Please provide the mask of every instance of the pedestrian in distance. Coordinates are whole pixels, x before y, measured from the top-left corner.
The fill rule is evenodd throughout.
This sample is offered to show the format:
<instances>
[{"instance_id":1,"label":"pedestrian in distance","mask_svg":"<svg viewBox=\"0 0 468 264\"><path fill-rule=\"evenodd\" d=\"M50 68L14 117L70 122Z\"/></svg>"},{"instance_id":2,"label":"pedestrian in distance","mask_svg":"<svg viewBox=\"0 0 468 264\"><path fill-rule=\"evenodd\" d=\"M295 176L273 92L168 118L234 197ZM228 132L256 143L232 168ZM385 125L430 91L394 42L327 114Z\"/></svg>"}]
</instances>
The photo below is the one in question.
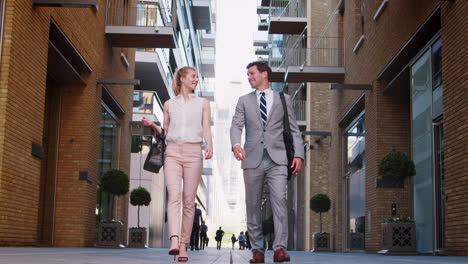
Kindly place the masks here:
<instances>
[{"instance_id":1,"label":"pedestrian in distance","mask_svg":"<svg viewBox=\"0 0 468 264\"><path fill-rule=\"evenodd\" d=\"M216 231L215 241L216 239L217 245L217 250L220 250L221 249L222 239L224 235L224 230L223 232L222 227L218 227L220 228Z\"/></svg>"},{"instance_id":2,"label":"pedestrian in distance","mask_svg":"<svg viewBox=\"0 0 468 264\"><path fill-rule=\"evenodd\" d=\"M195 209L194 218L191 236L190 241L190 247L193 252L194 247L196 249L194 250L199 250L199 246L200 230L200 223L203 221L202 212L198 207L197 203L195 203Z\"/></svg>"},{"instance_id":3,"label":"pedestrian in distance","mask_svg":"<svg viewBox=\"0 0 468 264\"><path fill-rule=\"evenodd\" d=\"M208 228L204 221L202 219L202 224L200 226L200 249L204 249L207 245L207 241L208 237L207 234Z\"/></svg>"},{"instance_id":4,"label":"pedestrian in distance","mask_svg":"<svg viewBox=\"0 0 468 264\"><path fill-rule=\"evenodd\" d=\"M203 167L202 140L206 142L204 159L211 159L213 152L212 138L210 124L211 115L209 101L194 94L198 81L198 75L195 69L191 67L183 67L175 72L172 86L174 91L175 97L166 101L163 106L164 120L164 130L159 126L144 117L141 121L143 125L151 127L159 136L163 131L167 144L164 156L164 176L168 194L167 201L168 228L170 243L169 255L174 255L174 260L178 254L178 262L188 262L187 245L190 241L190 237L193 225L196 192L200 181ZM180 234L178 228L182 226Z\"/></svg>"},{"instance_id":5,"label":"pedestrian in distance","mask_svg":"<svg viewBox=\"0 0 468 264\"><path fill-rule=\"evenodd\" d=\"M244 250L245 248L245 244L246 238L244 234L244 232L240 232L239 237L238 235L239 246L239 250Z\"/></svg>"},{"instance_id":6,"label":"pedestrian in distance","mask_svg":"<svg viewBox=\"0 0 468 264\"><path fill-rule=\"evenodd\" d=\"M272 72L268 64L262 61L258 61L247 64L247 75L249 83L255 91L240 97L237 104L230 131L231 144L233 153L236 159L241 161L245 186L247 218L247 227L252 247L253 257L249 263L264 263L264 239L262 231L261 210L262 192L264 183L268 184L270 191L270 198L274 220L275 239L273 244L274 252L274 262L290 261L290 257L286 252L288 237L288 213L286 201L286 192L288 173L288 159L283 134L284 130L283 119L285 115L280 94L270 88L270 84ZM295 118L290 95L284 94L288 115L285 117L289 120L293 141L293 146L295 154L291 165L293 175L302 169L304 156L303 140ZM241 135L245 127L245 145L241 146Z\"/></svg>"},{"instance_id":7,"label":"pedestrian in distance","mask_svg":"<svg viewBox=\"0 0 468 264\"><path fill-rule=\"evenodd\" d=\"M236 249L235 248L235 244L237 241L235 234L232 234L231 238L232 246L232 250Z\"/></svg>"}]
</instances>

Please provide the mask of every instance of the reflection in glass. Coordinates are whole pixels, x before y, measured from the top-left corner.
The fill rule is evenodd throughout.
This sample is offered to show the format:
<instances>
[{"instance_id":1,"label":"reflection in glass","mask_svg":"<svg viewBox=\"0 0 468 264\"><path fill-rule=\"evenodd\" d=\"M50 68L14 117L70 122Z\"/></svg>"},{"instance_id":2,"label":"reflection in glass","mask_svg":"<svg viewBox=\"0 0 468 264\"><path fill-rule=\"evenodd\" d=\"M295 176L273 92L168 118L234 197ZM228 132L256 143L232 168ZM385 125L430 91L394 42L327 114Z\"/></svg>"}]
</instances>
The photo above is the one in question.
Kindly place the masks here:
<instances>
[{"instance_id":1,"label":"reflection in glass","mask_svg":"<svg viewBox=\"0 0 468 264\"><path fill-rule=\"evenodd\" d=\"M365 249L365 129L364 114L349 128L345 135L346 145L346 154L345 172L349 180L348 184L349 224L349 230L350 250L356 250Z\"/></svg>"}]
</instances>

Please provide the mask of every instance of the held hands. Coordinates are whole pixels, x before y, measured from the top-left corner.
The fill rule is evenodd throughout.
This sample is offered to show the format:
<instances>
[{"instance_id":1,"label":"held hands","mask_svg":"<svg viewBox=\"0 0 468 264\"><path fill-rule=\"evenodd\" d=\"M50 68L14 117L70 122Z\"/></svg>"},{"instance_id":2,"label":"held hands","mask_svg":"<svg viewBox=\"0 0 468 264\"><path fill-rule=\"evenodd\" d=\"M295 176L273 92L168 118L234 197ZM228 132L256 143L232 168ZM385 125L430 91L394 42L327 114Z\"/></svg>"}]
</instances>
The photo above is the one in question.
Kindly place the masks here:
<instances>
[{"instance_id":1,"label":"held hands","mask_svg":"<svg viewBox=\"0 0 468 264\"><path fill-rule=\"evenodd\" d=\"M213 155L213 151L212 146L207 146L205 149L205 159L207 160L211 159Z\"/></svg>"},{"instance_id":2,"label":"held hands","mask_svg":"<svg viewBox=\"0 0 468 264\"><path fill-rule=\"evenodd\" d=\"M243 161L244 160L246 155L244 149L239 145L237 145L233 147L233 153L236 159L240 161Z\"/></svg>"},{"instance_id":3,"label":"held hands","mask_svg":"<svg viewBox=\"0 0 468 264\"><path fill-rule=\"evenodd\" d=\"M292 162L291 167L291 168L295 168L294 169L292 173L295 174L300 172L303 166L303 160L301 158L295 157Z\"/></svg>"}]
</instances>

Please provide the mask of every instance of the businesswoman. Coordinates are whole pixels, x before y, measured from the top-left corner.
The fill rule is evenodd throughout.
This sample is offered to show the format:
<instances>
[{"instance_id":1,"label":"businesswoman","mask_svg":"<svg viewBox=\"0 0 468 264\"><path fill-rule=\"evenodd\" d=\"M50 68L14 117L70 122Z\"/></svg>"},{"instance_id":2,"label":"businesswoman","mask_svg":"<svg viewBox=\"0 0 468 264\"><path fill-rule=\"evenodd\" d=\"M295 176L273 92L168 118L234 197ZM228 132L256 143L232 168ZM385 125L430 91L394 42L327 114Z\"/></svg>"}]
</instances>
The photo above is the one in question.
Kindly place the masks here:
<instances>
[{"instance_id":1,"label":"businesswoman","mask_svg":"<svg viewBox=\"0 0 468 264\"><path fill-rule=\"evenodd\" d=\"M196 194L203 168L203 158L201 144L204 139L206 145L204 159L211 159L213 154L212 138L210 126L210 106L208 100L197 96L193 93L198 83L198 76L196 70L191 67L183 67L174 74L172 87L176 96L164 103L164 130L167 144L163 169L168 193L167 202L167 208L168 226L171 243L169 255L179 255L178 262L184 262L188 261L186 246L189 242L193 224ZM158 134L162 133L163 129L144 117L141 121L143 125L150 126ZM180 237L178 231L181 225Z\"/></svg>"}]
</instances>

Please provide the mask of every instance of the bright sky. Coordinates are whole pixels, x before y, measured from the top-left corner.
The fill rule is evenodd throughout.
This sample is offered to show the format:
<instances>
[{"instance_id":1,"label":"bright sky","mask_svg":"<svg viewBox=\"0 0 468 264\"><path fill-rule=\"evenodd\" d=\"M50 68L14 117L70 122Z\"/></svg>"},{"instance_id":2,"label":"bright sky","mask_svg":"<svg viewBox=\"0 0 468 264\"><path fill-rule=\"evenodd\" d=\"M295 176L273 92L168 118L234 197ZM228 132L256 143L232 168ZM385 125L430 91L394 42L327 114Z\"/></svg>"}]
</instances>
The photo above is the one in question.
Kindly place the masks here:
<instances>
[{"instance_id":1,"label":"bright sky","mask_svg":"<svg viewBox=\"0 0 468 264\"><path fill-rule=\"evenodd\" d=\"M237 101L238 92L234 92L235 96L230 96L230 91L224 89L230 81L244 82L242 88L246 90L242 95L252 90L247 81L245 66L250 62L256 59L253 44L254 37L258 35L257 29L258 25L258 18L256 13L257 1L253 0L217 0L217 9L216 62L216 103L223 105L224 103L231 104L231 99Z\"/></svg>"}]
</instances>

